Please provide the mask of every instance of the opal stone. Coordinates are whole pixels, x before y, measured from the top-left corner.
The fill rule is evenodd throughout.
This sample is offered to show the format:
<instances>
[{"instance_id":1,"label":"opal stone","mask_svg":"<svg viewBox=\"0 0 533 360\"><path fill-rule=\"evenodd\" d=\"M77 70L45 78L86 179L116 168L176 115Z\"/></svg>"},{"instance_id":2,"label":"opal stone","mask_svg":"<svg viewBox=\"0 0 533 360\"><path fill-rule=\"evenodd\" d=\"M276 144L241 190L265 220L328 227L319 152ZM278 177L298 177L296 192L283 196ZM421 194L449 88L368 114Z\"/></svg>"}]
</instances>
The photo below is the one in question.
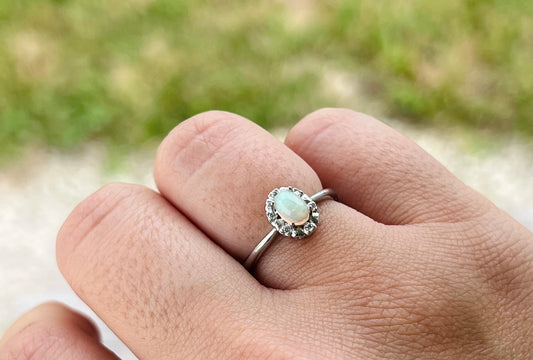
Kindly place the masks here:
<instances>
[{"instance_id":1,"label":"opal stone","mask_svg":"<svg viewBox=\"0 0 533 360\"><path fill-rule=\"evenodd\" d=\"M281 218L289 223L293 223L296 225L303 225L309 218L309 210L304 200L290 190L281 190L274 198L274 206Z\"/></svg>"}]
</instances>

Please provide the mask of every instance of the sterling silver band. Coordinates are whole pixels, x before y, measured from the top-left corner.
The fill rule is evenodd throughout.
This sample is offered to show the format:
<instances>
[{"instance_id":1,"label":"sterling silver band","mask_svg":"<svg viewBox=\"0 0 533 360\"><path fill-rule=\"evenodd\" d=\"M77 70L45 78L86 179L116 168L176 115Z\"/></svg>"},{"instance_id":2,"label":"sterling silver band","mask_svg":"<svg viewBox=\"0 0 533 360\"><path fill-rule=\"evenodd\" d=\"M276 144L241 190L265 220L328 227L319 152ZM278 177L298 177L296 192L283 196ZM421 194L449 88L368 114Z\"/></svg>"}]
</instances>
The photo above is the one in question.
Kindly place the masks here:
<instances>
[{"instance_id":1,"label":"sterling silver band","mask_svg":"<svg viewBox=\"0 0 533 360\"><path fill-rule=\"evenodd\" d=\"M252 272L255 266L263 254L274 241L277 237L279 233L277 229L273 228L258 244L248 256L245 260L243 265L248 271ZM337 194L331 188L326 188L309 197L315 202L318 202L327 198L330 198L336 201L338 200Z\"/></svg>"}]
</instances>

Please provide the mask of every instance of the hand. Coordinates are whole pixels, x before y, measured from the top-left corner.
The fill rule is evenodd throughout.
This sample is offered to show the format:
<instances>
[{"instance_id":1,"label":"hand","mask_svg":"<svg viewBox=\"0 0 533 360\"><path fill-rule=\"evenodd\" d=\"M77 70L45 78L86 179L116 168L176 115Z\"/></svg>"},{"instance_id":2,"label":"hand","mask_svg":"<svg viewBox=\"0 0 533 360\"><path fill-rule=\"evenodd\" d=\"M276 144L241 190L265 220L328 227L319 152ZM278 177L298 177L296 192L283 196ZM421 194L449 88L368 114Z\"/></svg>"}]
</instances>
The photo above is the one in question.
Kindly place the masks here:
<instances>
[{"instance_id":1,"label":"hand","mask_svg":"<svg viewBox=\"0 0 533 360\"><path fill-rule=\"evenodd\" d=\"M216 111L200 114L178 125L161 144L155 162L155 178L160 194L137 185L115 184L106 186L81 203L67 219L58 236L57 258L60 269L74 290L140 358L471 358L524 359L533 357L533 236L524 227L460 181L414 143L373 118L345 109L322 109L307 116L289 132L285 145L253 123L237 115ZM82 316L56 304L38 308L17 321L0 342L0 356L23 358L115 358L98 342L96 332ZM269 190L291 184L310 195L327 186L336 190L340 201L320 201L320 225L313 235L304 239L279 238L258 263L253 277L241 263L271 227L264 214L264 203Z\"/></svg>"}]
</instances>

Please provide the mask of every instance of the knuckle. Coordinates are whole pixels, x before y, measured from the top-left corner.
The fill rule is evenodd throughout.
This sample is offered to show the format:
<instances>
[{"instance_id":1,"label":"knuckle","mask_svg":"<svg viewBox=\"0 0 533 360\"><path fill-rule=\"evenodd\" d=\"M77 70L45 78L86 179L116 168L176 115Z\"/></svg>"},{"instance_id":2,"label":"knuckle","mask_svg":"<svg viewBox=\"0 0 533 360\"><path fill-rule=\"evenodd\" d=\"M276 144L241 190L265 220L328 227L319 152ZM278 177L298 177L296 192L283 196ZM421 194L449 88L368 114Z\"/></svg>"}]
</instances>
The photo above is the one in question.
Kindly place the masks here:
<instances>
[{"instance_id":1,"label":"knuckle","mask_svg":"<svg viewBox=\"0 0 533 360\"><path fill-rule=\"evenodd\" d=\"M243 129L242 124L249 121L238 115L223 111L213 110L198 114L176 126L162 142L158 149L154 168L155 178L158 186L165 188L166 180L170 175L179 177L185 180L192 176L198 168L220 151L222 147L232 143L228 138L234 135L235 129Z\"/></svg>"},{"instance_id":2,"label":"knuckle","mask_svg":"<svg viewBox=\"0 0 533 360\"><path fill-rule=\"evenodd\" d=\"M80 209L74 210L80 212L73 221L81 224L69 235L69 239L59 243L57 247L57 261L60 269L71 286L82 298L91 299L97 296L101 307L116 309L148 309L154 307L154 295L150 289L161 290L165 268L162 264L161 248L167 249L178 246L171 241L176 238L163 219L169 214L170 206L160 195L145 187L135 185L108 185L81 204ZM140 315L136 311L125 311L120 313L124 321ZM160 245L154 247L154 240Z\"/></svg>"},{"instance_id":3,"label":"knuckle","mask_svg":"<svg viewBox=\"0 0 533 360\"><path fill-rule=\"evenodd\" d=\"M221 138L224 133L226 128L230 128L233 123L244 120L241 116L228 112L215 110L211 110L196 115L182 122L171 131L162 142L157 152L156 159L156 172L163 170L178 157L178 155L188 148L193 148L197 147L198 143L211 144L215 145L217 140Z\"/></svg>"},{"instance_id":4,"label":"knuckle","mask_svg":"<svg viewBox=\"0 0 533 360\"><path fill-rule=\"evenodd\" d=\"M362 120L371 118L367 115L347 108L321 108L305 116L301 121L303 123L308 125L317 127L318 129L322 128L326 124L336 124L344 122L352 122L355 120Z\"/></svg>"},{"instance_id":5,"label":"knuckle","mask_svg":"<svg viewBox=\"0 0 533 360\"><path fill-rule=\"evenodd\" d=\"M97 235L105 235L103 230L107 227L113 227L123 219L125 211L129 210L127 204L129 199L149 190L141 186L125 184L116 183L105 186L80 203L69 216L60 230L57 239L57 259L60 267L78 247L82 244L89 238L93 238Z\"/></svg>"},{"instance_id":6,"label":"knuckle","mask_svg":"<svg viewBox=\"0 0 533 360\"><path fill-rule=\"evenodd\" d=\"M334 121L353 119L353 118L367 116L363 114L347 108L337 108L325 107L327 108L322 108L315 111L311 113L304 117L303 121L313 121L336 120Z\"/></svg>"},{"instance_id":7,"label":"knuckle","mask_svg":"<svg viewBox=\"0 0 533 360\"><path fill-rule=\"evenodd\" d=\"M74 339L68 330L61 327L44 322L36 322L27 326L12 338L9 341L3 351L4 353L3 357L18 359L34 359L57 358L61 357L68 348L72 346Z\"/></svg>"},{"instance_id":8,"label":"knuckle","mask_svg":"<svg viewBox=\"0 0 533 360\"><path fill-rule=\"evenodd\" d=\"M332 134L334 135L347 130L346 127L351 127L353 121L368 119L371 117L346 108L322 108L307 115L295 126L288 133L285 141L288 146L297 148L304 151L309 148L314 144L324 142L331 142Z\"/></svg>"}]
</instances>

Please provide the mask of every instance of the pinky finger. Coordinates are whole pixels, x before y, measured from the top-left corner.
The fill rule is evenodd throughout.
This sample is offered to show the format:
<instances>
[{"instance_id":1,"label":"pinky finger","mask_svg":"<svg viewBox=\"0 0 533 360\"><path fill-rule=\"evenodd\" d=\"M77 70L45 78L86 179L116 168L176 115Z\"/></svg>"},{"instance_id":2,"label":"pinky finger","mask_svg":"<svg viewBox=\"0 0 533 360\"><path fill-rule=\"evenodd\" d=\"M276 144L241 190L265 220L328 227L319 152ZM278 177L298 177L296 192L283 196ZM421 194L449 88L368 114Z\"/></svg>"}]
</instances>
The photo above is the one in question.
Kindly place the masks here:
<instances>
[{"instance_id":1,"label":"pinky finger","mask_svg":"<svg viewBox=\"0 0 533 360\"><path fill-rule=\"evenodd\" d=\"M0 359L114 359L118 359L115 354L100 343L98 331L88 319L58 303L46 303L38 306L22 316L8 329L0 341Z\"/></svg>"}]
</instances>

